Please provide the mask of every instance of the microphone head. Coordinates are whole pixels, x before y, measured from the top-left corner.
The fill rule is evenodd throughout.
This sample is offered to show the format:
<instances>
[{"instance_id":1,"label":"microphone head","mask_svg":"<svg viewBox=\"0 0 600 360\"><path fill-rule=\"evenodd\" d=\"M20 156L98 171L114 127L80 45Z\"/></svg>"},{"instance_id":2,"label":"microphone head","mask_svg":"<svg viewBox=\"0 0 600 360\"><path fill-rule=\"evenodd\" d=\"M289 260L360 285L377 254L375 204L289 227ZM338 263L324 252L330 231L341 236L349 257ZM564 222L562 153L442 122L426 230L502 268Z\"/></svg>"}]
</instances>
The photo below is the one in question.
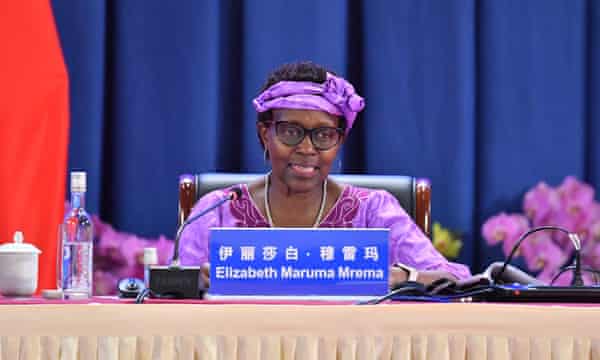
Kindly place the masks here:
<instances>
[{"instance_id":1,"label":"microphone head","mask_svg":"<svg viewBox=\"0 0 600 360\"><path fill-rule=\"evenodd\" d=\"M230 200L233 201L240 199L242 196L242 191L239 187L235 187L231 189L229 193Z\"/></svg>"},{"instance_id":2,"label":"microphone head","mask_svg":"<svg viewBox=\"0 0 600 360\"><path fill-rule=\"evenodd\" d=\"M581 249L581 240L578 235L579 234L569 232L568 236L574 247L576 251L580 251Z\"/></svg>"}]
</instances>

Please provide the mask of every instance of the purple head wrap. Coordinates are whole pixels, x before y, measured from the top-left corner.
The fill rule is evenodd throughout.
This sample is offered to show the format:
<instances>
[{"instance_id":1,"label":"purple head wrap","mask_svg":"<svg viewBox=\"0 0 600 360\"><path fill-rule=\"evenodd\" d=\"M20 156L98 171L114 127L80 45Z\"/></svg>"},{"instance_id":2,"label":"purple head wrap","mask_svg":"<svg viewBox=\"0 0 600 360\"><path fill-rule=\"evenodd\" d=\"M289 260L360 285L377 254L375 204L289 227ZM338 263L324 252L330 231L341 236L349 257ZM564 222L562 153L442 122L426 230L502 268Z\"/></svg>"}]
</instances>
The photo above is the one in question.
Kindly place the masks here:
<instances>
[{"instance_id":1,"label":"purple head wrap","mask_svg":"<svg viewBox=\"0 0 600 360\"><path fill-rule=\"evenodd\" d=\"M261 113L273 109L295 109L320 110L336 116L344 116L346 120L346 135L348 134L356 118L358 112L364 108L365 104L364 99L356 93L354 87L347 81L340 77L327 73L326 81L322 84L310 82L292 81L281 81L271 86L253 100L253 104L257 112Z\"/></svg>"}]
</instances>

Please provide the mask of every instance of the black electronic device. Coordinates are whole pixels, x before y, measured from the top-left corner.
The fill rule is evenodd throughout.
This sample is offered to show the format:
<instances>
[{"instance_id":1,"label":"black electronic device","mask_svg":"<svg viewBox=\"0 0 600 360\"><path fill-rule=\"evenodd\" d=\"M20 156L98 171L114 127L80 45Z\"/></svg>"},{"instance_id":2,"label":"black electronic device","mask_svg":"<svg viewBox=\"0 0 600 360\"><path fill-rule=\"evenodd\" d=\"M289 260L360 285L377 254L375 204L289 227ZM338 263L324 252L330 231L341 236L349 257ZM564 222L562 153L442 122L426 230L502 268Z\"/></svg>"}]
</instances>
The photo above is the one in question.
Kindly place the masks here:
<instances>
[{"instance_id":1,"label":"black electronic device","mask_svg":"<svg viewBox=\"0 0 600 360\"><path fill-rule=\"evenodd\" d=\"M503 303L507 302L522 303L600 303L600 286L549 286L514 266L500 262L490 264L484 273L472 276L458 281L447 279L439 279L426 286L418 283L408 282L399 284L386 295L366 301L358 303L371 305L378 304L386 300L399 301L472 302L494 302Z\"/></svg>"},{"instance_id":2,"label":"black electronic device","mask_svg":"<svg viewBox=\"0 0 600 360\"><path fill-rule=\"evenodd\" d=\"M189 267L179 266L175 267L165 266L152 266L150 272L149 288L151 291L151 296L165 298L181 298L185 299L201 297L203 292L200 287L200 267Z\"/></svg>"},{"instance_id":3,"label":"black electronic device","mask_svg":"<svg viewBox=\"0 0 600 360\"><path fill-rule=\"evenodd\" d=\"M142 280L135 278L123 278L118 283L118 287L119 297L124 298L136 298L140 292L142 292L145 288L144 282Z\"/></svg>"},{"instance_id":4,"label":"black electronic device","mask_svg":"<svg viewBox=\"0 0 600 360\"><path fill-rule=\"evenodd\" d=\"M511 285L495 285L490 287L489 291L483 292L472 297L472 301L503 302L525 302L548 303L600 303L600 286L531 286L516 284Z\"/></svg>"}]
</instances>

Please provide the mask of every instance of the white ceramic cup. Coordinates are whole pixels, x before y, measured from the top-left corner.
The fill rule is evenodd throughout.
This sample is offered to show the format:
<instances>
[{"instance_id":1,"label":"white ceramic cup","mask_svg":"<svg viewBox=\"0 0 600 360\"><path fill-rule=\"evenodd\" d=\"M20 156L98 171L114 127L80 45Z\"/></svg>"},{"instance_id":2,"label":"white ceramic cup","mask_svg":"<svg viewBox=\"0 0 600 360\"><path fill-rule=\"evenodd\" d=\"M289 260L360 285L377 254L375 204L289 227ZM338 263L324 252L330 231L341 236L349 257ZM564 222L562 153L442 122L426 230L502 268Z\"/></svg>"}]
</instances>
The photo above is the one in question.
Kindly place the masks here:
<instances>
[{"instance_id":1,"label":"white ceramic cup","mask_svg":"<svg viewBox=\"0 0 600 360\"><path fill-rule=\"evenodd\" d=\"M37 288L38 276L38 265L40 250L30 244L23 243L23 234L19 231L14 234L14 242L0 245L0 294L4 296L30 296L34 294Z\"/></svg>"}]
</instances>

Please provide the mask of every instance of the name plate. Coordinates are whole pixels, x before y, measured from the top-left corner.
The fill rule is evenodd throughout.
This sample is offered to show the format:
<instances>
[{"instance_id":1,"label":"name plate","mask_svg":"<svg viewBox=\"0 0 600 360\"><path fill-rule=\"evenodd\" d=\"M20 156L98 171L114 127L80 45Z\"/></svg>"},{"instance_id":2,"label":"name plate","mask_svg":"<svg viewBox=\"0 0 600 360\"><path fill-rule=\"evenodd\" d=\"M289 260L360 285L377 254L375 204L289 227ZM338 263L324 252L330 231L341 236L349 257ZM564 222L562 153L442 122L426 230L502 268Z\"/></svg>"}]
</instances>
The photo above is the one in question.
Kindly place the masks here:
<instances>
[{"instance_id":1,"label":"name plate","mask_svg":"<svg viewBox=\"0 0 600 360\"><path fill-rule=\"evenodd\" d=\"M373 296L385 294L388 290L388 229L349 229L261 228L213 228L210 237L210 295L223 296Z\"/></svg>"}]
</instances>

